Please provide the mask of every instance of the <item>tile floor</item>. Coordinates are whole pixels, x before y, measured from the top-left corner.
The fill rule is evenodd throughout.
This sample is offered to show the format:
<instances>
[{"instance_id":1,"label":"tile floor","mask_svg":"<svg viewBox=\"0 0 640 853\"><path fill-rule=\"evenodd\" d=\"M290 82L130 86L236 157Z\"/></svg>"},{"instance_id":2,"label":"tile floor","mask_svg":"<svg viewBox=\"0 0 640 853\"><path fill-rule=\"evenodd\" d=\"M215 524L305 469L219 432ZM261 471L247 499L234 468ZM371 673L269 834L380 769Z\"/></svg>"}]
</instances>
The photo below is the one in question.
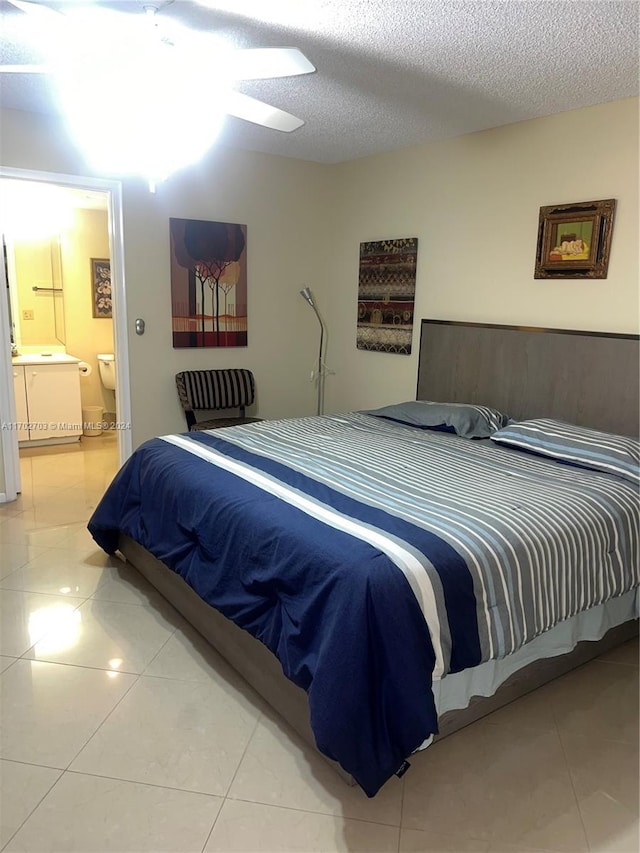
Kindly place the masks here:
<instances>
[{"instance_id":1,"label":"tile floor","mask_svg":"<svg viewBox=\"0 0 640 853\"><path fill-rule=\"evenodd\" d=\"M183 853L377 851L519 853L526 851L638 851L638 643L627 644L430 748L415 759L403 780L392 779L373 801L343 783L260 699L138 575L123 563L98 551L86 531L86 521L116 468L115 435L108 434L73 447L31 451L22 455L23 493L18 502L0 507L0 600L3 608L0 659L2 702L0 849L33 853L179 851Z\"/></svg>"}]
</instances>

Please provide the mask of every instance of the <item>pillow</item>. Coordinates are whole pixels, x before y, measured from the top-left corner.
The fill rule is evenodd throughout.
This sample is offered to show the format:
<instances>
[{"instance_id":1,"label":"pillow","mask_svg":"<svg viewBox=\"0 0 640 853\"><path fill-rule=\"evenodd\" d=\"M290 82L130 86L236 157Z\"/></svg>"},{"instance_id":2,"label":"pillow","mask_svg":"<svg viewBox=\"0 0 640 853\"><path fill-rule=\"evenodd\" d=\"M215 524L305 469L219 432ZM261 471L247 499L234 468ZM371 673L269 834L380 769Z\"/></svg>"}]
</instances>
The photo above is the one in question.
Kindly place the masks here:
<instances>
[{"instance_id":1,"label":"pillow","mask_svg":"<svg viewBox=\"0 0 640 853\"><path fill-rule=\"evenodd\" d=\"M640 483L640 442L636 439L569 424L551 419L534 419L509 425L490 436L493 441L553 458L565 463L598 471L615 474L634 483Z\"/></svg>"},{"instance_id":2,"label":"pillow","mask_svg":"<svg viewBox=\"0 0 640 853\"><path fill-rule=\"evenodd\" d=\"M385 418L405 424L425 429L437 429L449 431L466 438L487 438L509 422L508 417L494 409L478 405L459 403L443 403L428 401L409 401L403 403L387 406L373 410L364 410L364 414Z\"/></svg>"}]
</instances>

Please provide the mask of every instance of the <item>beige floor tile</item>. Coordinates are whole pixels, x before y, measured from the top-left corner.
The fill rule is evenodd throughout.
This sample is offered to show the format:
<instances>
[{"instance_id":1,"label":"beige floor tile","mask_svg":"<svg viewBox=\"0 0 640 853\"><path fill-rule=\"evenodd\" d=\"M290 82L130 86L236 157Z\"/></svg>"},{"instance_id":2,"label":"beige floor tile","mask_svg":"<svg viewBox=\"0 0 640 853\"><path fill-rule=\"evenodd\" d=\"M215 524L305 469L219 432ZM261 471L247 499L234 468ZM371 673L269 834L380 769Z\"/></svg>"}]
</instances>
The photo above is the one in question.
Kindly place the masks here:
<instances>
[{"instance_id":1,"label":"beige floor tile","mask_svg":"<svg viewBox=\"0 0 640 853\"><path fill-rule=\"evenodd\" d=\"M114 669L124 672L141 673L172 634L178 624L169 605L163 610L155 608L88 599L77 609L78 628L74 641L61 647L50 634L44 634L25 655L31 659L106 669Z\"/></svg>"},{"instance_id":2,"label":"beige floor tile","mask_svg":"<svg viewBox=\"0 0 640 853\"><path fill-rule=\"evenodd\" d=\"M123 673L112 673L78 667L28 661L23 659L17 661L0 675L2 728L0 754L3 758L64 769L84 745L137 678Z\"/></svg>"},{"instance_id":3,"label":"beige floor tile","mask_svg":"<svg viewBox=\"0 0 640 853\"><path fill-rule=\"evenodd\" d=\"M525 736L508 726L497 726L481 721L435 744L413 759L411 768L404 778L403 827L489 841L493 845L501 843L575 853L588 849L561 743L556 732L530 732Z\"/></svg>"},{"instance_id":4,"label":"beige floor tile","mask_svg":"<svg viewBox=\"0 0 640 853\"><path fill-rule=\"evenodd\" d=\"M548 690L548 685L526 695L487 716L485 721L493 725L508 726L524 736L533 732L540 733L557 731L553 707Z\"/></svg>"},{"instance_id":5,"label":"beige floor tile","mask_svg":"<svg viewBox=\"0 0 640 853\"><path fill-rule=\"evenodd\" d=\"M7 843L61 775L62 771L40 766L0 760L0 848Z\"/></svg>"},{"instance_id":6,"label":"beige floor tile","mask_svg":"<svg viewBox=\"0 0 640 853\"><path fill-rule=\"evenodd\" d=\"M31 502L25 499L24 500L19 497L19 498L10 502L0 503L0 526L6 520L20 513L29 508L32 504Z\"/></svg>"},{"instance_id":7,"label":"beige floor tile","mask_svg":"<svg viewBox=\"0 0 640 853\"><path fill-rule=\"evenodd\" d=\"M153 605L161 609L164 604L166 608L166 600L144 577L137 569L117 558L111 558L114 562L113 570L106 576L91 597L97 600L116 602L126 604L132 604Z\"/></svg>"},{"instance_id":8,"label":"beige floor tile","mask_svg":"<svg viewBox=\"0 0 640 853\"><path fill-rule=\"evenodd\" d=\"M61 547L68 548L80 553L90 555L105 554L95 541L87 528L87 522L90 517L91 513L87 513L86 520L70 529L69 534L61 543Z\"/></svg>"},{"instance_id":9,"label":"beige floor tile","mask_svg":"<svg viewBox=\"0 0 640 853\"><path fill-rule=\"evenodd\" d=\"M0 526L0 539L3 543L8 544L46 548L60 545L69 535L69 524L60 524L49 526L38 526L32 511L28 510L3 522Z\"/></svg>"},{"instance_id":10,"label":"beige floor tile","mask_svg":"<svg viewBox=\"0 0 640 853\"><path fill-rule=\"evenodd\" d=\"M23 545L17 545L5 544L0 540L0 580L26 564L38 556L45 553L48 549L41 547L31 547ZM0 537L1 535L1 525L0 527Z\"/></svg>"},{"instance_id":11,"label":"beige floor tile","mask_svg":"<svg viewBox=\"0 0 640 853\"><path fill-rule=\"evenodd\" d=\"M103 554L97 565L78 557L74 551L50 548L34 558L28 563L0 580L0 588L52 594L62 594L86 598L92 595L103 581L112 575L112 570L118 561Z\"/></svg>"},{"instance_id":12,"label":"beige floor tile","mask_svg":"<svg viewBox=\"0 0 640 853\"><path fill-rule=\"evenodd\" d=\"M5 853L84 853L95 851L102 853L200 853L223 801L216 797L66 772L6 848Z\"/></svg>"},{"instance_id":13,"label":"beige floor tile","mask_svg":"<svg viewBox=\"0 0 640 853\"><path fill-rule=\"evenodd\" d=\"M621 853L636 853L640 846L638 842L639 812L639 786L638 779L639 763L638 747L626 743L599 738L595 739L562 733L561 737L591 850L614 851Z\"/></svg>"},{"instance_id":14,"label":"beige floor tile","mask_svg":"<svg viewBox=\"0 0 640 853\"><path fill-rule=\"evenodd\" d=\"M0 652L12 656L20 656L25 653L46 634L50 634L58 645L68 644L75 635L78 622L77 608L82 604L84 598L61 595L55 595L0 589Z\"/></svg>"},{"instance_id":15,"label":"beige floor tile","mask_svg":"<svg viewBox=\"0 0 640 853\"><path fill-rule=\"evenodd\" d=\"M199 632L186 623L175 631L144 671L145 675L189 681L209 682L213 678L226 680L236 685L247 684L230 665L209 644ZM145 596L155 592L148 582L135 570L128 569L138 576L145 586L139 591L136 586L131 587L138 595ZM111 584L106 584L97 591L96 596L102 595ZM113 586L114 592L109 594L120 594L125 587L123 582L122 588ZM146 585L151 592L147 592Z\"/></svg>"},{"instance_id":16,"label":"beige floor tile","mask_svg":"<svg viewBox=\"0 0 640 853\"><path fill-rule=\"evenodd\" d=\"M238 691L224 685L178 681L142 676L71 765L72 770L217 795L226 794L254 728L260 711Z\"/></svg>"},{"instance_id":17,"label":"beige floor tile","mask_svg":"<svg viewBox=\"0 0 640 853\"><path fill-rule=\"evenodd\" d=\"M310 853L388 853L396 853L398 846L398 828L356 820L352 820L313 813L246 802L226 800L203 853Z\"/></svg>"},{"instance_id":18,"label":"beige floor tile","mask_svg":"<svg viewBox=\"0 0 640 853\"><path fill-rule=\"evenodd\" d=\"M0 656L0 674L4 671L15 662L20 658L9 656Z\"/></svg>"},{"instance_id":19,"label":"beige floor tile","mask_svg":"<svg viewBox=\"0 0 640 853\"><path fill-rule=\"evenodd\" d=\"M428 831L408 829L401 829L399 853L498 853L490 848L490 841L469 838L465 839L450 835Z\"/></svg>"},{"instance_id":20,"label":"beige floor tile","mask_svg":"<svg viewBox=\"0 0 640 853\"><path fill-rule=\"evenodd\" d=\"M305 744L290 727L271 713L261 719L251 739L228 794L230 798L251 801L399 826L401 817L402 781L392 778L373 799L368 798L358 786L350 787L315 750Z\"/></svg>"},{"instance_id":21,"label":"beige floor tile","mask_svg":"<svg viewBox=\"0 0 640 853\"><path fill-rule=\"evenodd\" d=\"M51 501L37 502L31 511L38 526L44 526L48 524L66 524L83 522L92 512L96 502L78 491L78 486L58 491L56 499Z\"/></svg>"},{"instance_id":22,"label":"beige floor tile","mask_svg":"<svg viewBox=\"0 0 640 853\"><path fill-rule=\"evenodd\" d=\"M633 667L595 660L568 674L550 685L550 694L559 731L598 739L604 735L608 738L634 743L638 742L638 670Z\"/></svg>"}]
</instances>

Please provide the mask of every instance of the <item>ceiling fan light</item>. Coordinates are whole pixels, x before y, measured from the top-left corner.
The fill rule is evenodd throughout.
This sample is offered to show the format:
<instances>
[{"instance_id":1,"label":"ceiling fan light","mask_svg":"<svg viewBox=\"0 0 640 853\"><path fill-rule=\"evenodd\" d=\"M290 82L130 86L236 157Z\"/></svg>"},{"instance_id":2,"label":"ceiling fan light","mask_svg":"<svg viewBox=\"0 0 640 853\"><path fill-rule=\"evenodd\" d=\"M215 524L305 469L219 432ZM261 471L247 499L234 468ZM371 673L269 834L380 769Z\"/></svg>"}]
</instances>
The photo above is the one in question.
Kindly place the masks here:
<instances>
[{"instance_id":1,"label":"ceiling fan light","mask_svg":"<svg viewBox=\"0 0 640 853\"><path fill-rule=\"evenodd\" d=\"M111 174L136 174L158 183L175 171L200 160L218 136L223 118L222 98L216 87L205 86L198 66L184 61L179 51L157 39L149 39L137 44L135 50L120 40L108 66L99 57L84 55L79 65L74 58L58 69L56 80L61 106L72 134L90 165L98 171Z\"/></svg>"}]
</instances>

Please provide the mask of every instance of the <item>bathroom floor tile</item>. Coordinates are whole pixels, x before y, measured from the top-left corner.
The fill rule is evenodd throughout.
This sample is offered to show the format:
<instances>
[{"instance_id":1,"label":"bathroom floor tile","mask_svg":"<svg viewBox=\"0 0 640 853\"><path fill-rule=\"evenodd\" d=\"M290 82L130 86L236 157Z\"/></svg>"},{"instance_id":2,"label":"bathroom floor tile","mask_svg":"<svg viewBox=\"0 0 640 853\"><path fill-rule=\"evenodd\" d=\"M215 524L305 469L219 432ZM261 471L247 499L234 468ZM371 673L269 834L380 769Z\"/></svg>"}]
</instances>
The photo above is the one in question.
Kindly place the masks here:
<instances>
[{"instance_id":1,"label":"bathroom floor tile","mask_svg":"<svg viewBox=\"0 0 640 853\"><path fill-rule=\"evenodd\" d=\"M93 850L102 853L200 853L220 809L222 800L211 796L66 772L5 849L5 853L86 853Z\"/></svg>"},{"instance_id":2,"label":"bathroom floor tile","mask_svg":"<svg viewBox=\"0 0 640 853\"><path fill-rule=\"evenodd\" d=\"M17 661L0 675L2 726L0 756L7 759L64 769L75 756L135 681L135 676L123 673L113 673L73 666L37 662L23 659Z\"/></svg>"}]
</instances>

